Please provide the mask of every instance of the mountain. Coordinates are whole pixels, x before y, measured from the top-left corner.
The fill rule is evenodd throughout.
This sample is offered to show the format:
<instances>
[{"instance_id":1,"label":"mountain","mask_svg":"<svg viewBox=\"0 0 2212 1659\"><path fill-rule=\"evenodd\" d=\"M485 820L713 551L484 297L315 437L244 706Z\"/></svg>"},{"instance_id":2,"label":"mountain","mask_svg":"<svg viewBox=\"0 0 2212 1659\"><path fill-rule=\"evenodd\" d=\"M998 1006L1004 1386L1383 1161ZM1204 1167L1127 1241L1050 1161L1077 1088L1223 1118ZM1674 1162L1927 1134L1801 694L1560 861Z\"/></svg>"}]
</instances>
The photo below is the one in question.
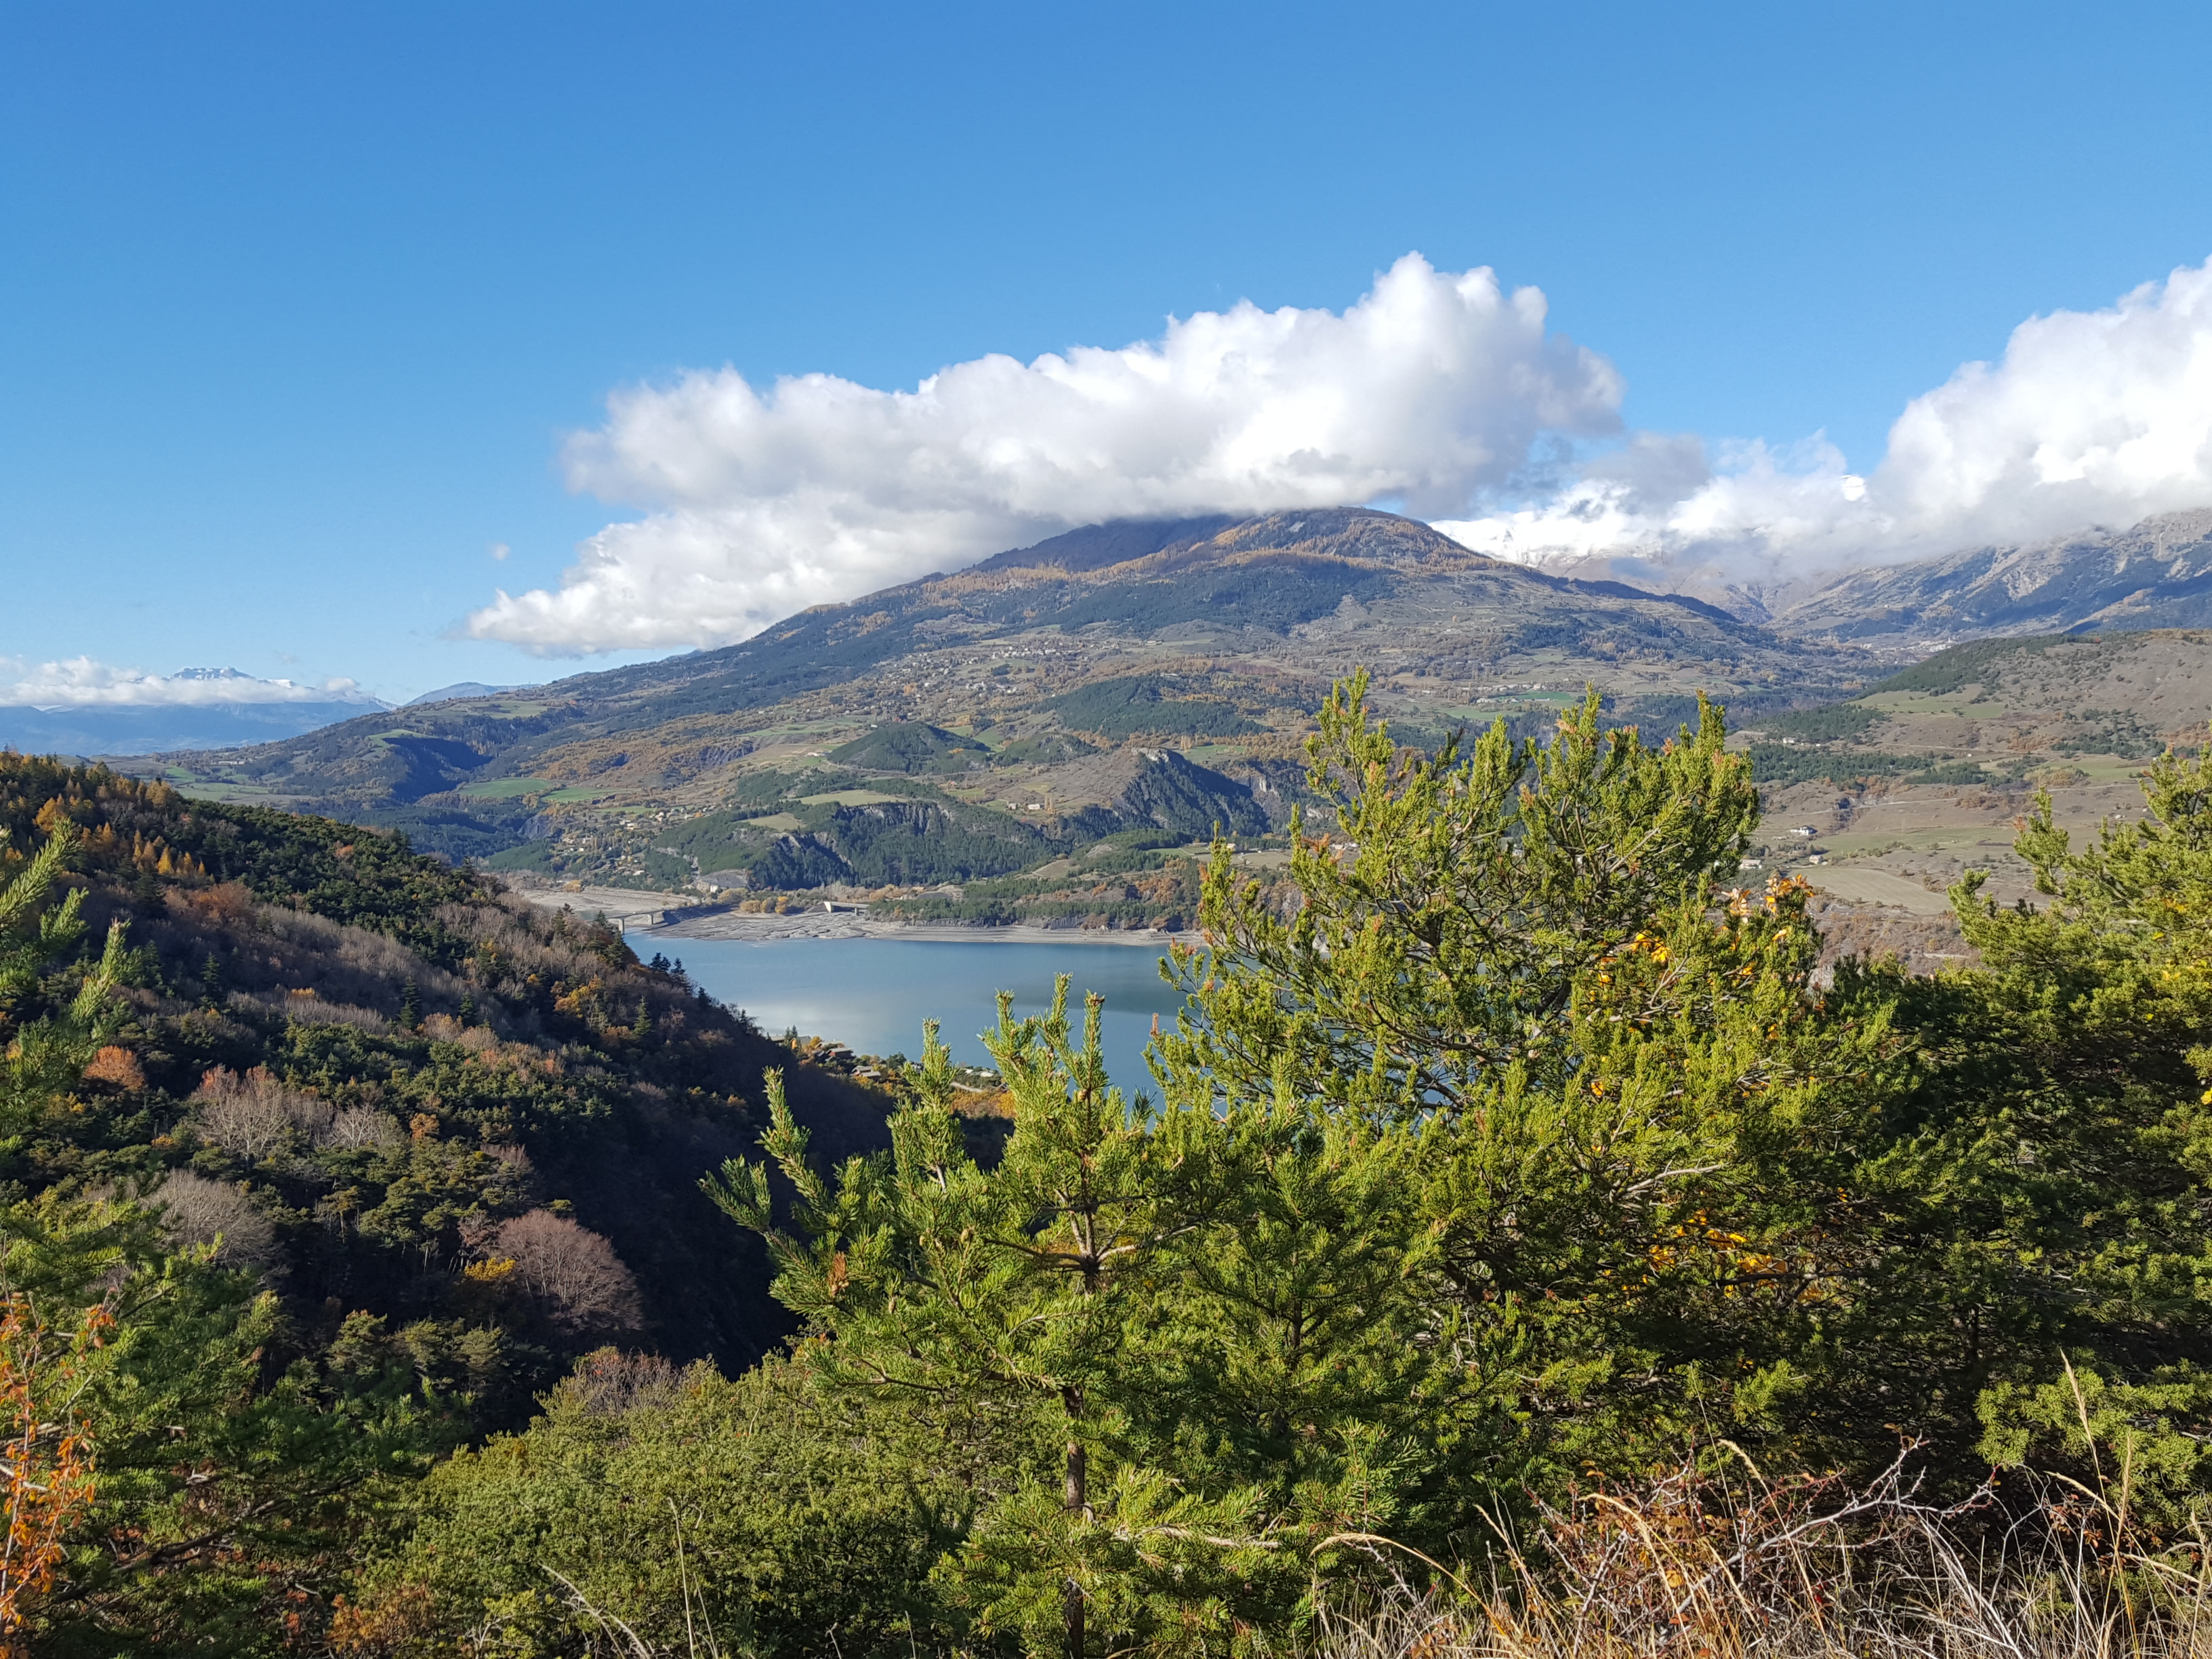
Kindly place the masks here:
<instances>
[{"instance_id":1,"label":"mountain","mask_svg":"<svg viewBox=\"0 0 2212 1659\"><path fill-rule=\"evenodd\" d=\"M1886 653L1919 656L1966 639L2087 630L2195 628L2212 625L2212 508L2154 517L2121 532L2096 529L2027 545L1984 547L1910 564L1867 568L1850 573L1784 606L1773 620L1778 629L1808 639L1848 643Z\"/></svg>"},{"instance_id":2,"label":"mountain","mask_svg":"<svg viewBox=\"0 0 2212 1659\"><path fill-rule=\"evenodd\" d=\"M1474 554L1418 521L1366 509L1095 526L854 601L805 611L739 644L507 692L417 705L233 753L161 756L186 788L395 824L452 855L507 856L595 878L689 878L693 868L659 853L640 814L751 813L789 836L828 834L808 815L896 799L939 801L947 835L978 811L1044 835L1032 856L1048 860L1054 835L1168 831L1150 806L1063 770L1099 751L1147 749L1207 775L1155 782L1162 799L1204 796L1209 805L1168 813L1178 823L1244 823L1255 781L1279 788L1297 774L1296 748L1331 679L1364 665L1375 672L1374 702L1418 741L1499 716L1541 731L1594 680L1632 717L1676 721L1704 688L1746 709L1844 696L1879 672L1874 659L1847 645L1795 643L1701 600L1535 571Z\"/></svg>"},{"instance_id":3,"label":"mountain","mask_svg":"<svg viewBox=\"0 0 2212 1659\"><path fill-rule=\"evenodd\" d=\"M474 682L462 682L426 692L409 700L403 707L416 707L439 702L499 696L523 689L517 686L498 686Z\"/></svg>"},{"instance_id":4,"label":"mountain","mask_svg":"<svg viewBox=\"0 0 2212 1659\"><path fill-rule=\"evenodd\" d=\"M1104 809L1115 821L1115 829L1155 827L1183 842L1204 840L1218 827L1232 835L1262 835L1288 812L1263 775L1251 774L1242 779L1194 763L1177 750L1132 747L1079 760L1046 773L1040 790L1054 798L1064 812L1089 805Z\"/></svg>"},{"instance_id":5,"label":"mountain","mask_svg":"<svg viewBox=\"0 0 2212 1659\"><path fill-rule=\"evenodd\" d=\"M389 707L379 700L358 692L312 693L285 682L263 680L232 669L188 669L147 684L167 700L151 702L0 703L0 745L27 753L137 754L171 749L207 750L255 744L289 738Z\"/></svg>"},{"instance_id":6,"label":"mountain","mask_svg":"<svg viewBox=\"0 0 2212 1659\"><path fill-rule=\"evenodd\" d=\"M557 881L743 895L745 903L835 887L918 921L1110 927L1182 926L1195 896L1183 849L1221 827L1263 860L1303 787L1302 739L1332 678L1368 666L1373 703L1403 740L1427 744L1492 719L1538 736L1594 684L1618 720L1669 731L1711 691L1745 732L1776 818L1816 830L1759 854L1797 865L1833 891L1917 910L1969 862L1995 869L2008 897L2026 879L2006 848L2027 781L2054 781L2069 824L2127 810L2142 757L2203 719L2202 633L2112 633L2066 641L2058 633L2121 617L2190 614L2212 514L1849 575L1808 598L1771 593L1776 624L1748 623L1706 599L1498 562L1391 514L1351 510L1095 526L852 602L805 611L738 645L530 687L382 711L276 743L146 761L191 794L302 809L404 830L417 846ZM2040 627L2013 645L1966 644L1923 666L1948 687L1884 678L1941 627L1996 633Z\"/></svg>"}]
</instances>

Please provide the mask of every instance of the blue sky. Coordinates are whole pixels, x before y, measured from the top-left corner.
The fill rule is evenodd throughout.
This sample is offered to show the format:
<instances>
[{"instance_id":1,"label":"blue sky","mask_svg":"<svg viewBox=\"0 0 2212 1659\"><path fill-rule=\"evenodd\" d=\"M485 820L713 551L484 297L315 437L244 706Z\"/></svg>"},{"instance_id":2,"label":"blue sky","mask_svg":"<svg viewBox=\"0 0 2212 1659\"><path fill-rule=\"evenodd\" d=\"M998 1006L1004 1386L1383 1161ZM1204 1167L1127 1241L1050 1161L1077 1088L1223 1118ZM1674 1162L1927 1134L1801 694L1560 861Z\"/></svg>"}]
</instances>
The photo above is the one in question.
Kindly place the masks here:
<instances>
[{"instance_id":1,"label":"blue sky","mask_svg":"<svg viewBox=\"0 0 2212 1659\"><path fill-rule=\"evenodd\" d=\"M965 359L1122 345L1234 301L1343 311L1410 250L1447 274L1482 265L1548 298L1550 324L1619 370L1623 429L1791 443L1823 430L1855 471L1874 468L1899 411L2039 313L2107 307L2125 291L2212 256L2212 11L2195 6L790 6L565 5L5 5L0 16L0 656L353 678L391 698L459 678L539 679L584 659L450 635L493 592L556 585L580 540L655 503L572 493L560 460L566 435L605 425L610 393L729 366L754 386L811 371L895 389ZM594 655L591 666L659 653L664 645Z\"/></svg>"}]
</instances>

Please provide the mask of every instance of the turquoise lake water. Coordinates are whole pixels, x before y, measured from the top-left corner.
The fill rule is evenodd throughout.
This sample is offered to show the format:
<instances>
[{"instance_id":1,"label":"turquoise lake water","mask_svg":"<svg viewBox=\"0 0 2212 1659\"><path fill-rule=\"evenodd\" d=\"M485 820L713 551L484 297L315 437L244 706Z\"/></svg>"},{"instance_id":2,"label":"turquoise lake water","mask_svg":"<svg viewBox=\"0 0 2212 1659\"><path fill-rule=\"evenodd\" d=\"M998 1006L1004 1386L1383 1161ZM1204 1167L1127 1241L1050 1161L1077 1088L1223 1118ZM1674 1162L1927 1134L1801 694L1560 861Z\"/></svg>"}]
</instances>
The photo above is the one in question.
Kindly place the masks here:
<instances>
[{"instance_id":1,"label":"turquoise lake water","mask_svg":"<svg viewBox=\"0 0 2212 1659\"><path fill-rule=\"evenodd\" d=\"M1072 973L1071 1008L1079 1021L1082 994L1093 989L1106 997L1103 1037L1110 1077L1127 1091L1158 1092L1142 1057L1155 1013L1170 1026L1181 1001L1158 976L1159 953L1144 947L1097 944L966 943L869 939L752 941L671 939L635 933L628 940L643 958L659 952L681 960L692 980L719 1001L749 1012L763 1031L778 1036L790 1028L845 1043L858 1053L921 1056L922 1021L935 1017L956 1060L982 1066L992 1062L976 1034L994 1026L996 993L1012 991L1017 1014L1042 1012L1049 1004L1055 974Z\"/></svg>"}]
</instances>

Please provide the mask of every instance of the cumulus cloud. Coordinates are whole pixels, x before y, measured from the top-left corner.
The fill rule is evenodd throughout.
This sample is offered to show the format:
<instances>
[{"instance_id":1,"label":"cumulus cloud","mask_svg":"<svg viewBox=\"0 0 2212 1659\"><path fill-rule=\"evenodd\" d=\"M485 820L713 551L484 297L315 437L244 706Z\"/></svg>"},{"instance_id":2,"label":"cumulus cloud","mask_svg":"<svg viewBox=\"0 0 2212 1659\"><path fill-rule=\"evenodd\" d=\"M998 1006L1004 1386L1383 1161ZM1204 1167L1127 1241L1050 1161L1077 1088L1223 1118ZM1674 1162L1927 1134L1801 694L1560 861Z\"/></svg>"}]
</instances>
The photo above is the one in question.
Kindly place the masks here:
<instances>
[{"instance_id":1,"label":"cumulus cloud","mask_svg":"<svg viewBox=\"0 0 2212 1659\"><path fill-rule=\"evenodd\" d=\"M68 660L31 665L17 659L0 658L0 704L48 709L88 708L209 706L244 703L313 703L351 702L382 707L349 678L334 678L315 686L285 679L264 680L230 669L185 669L169 676L113 666L82 656Z\"/></svg>"},{"instance_id":2,"label":"cumulus cloud","mask_svg":"<svg viewBox=\"0 0 2212 1659\"><path fill-rule=\"evenodd\" d=\"M1698 441L1639 435L1552 496L1518 510L1437 525L1475 550L1540 563L1601 554L1810 567L1919 556L1976 544L2027 542L2094 526L2124 526L2156 514L2212 505L2212 260L2137 289L2104 311L2051 313L2020 325L1998 363L1966 363L1942 386L1911 401L1892 428L1883 462L1865 477L1849 471L1840 453L1819 438L1789 452L1754 444L1726 447L1707 460Z\"/></svg>"},{"instance_id":3,"label":"cumulus cloud","mask_svg":"<svg viewBox=\"0 0 2212 1659\"><path fill-rule=\"evenodd\" d=\"M823 374L782 379L763 391L730 368L617 393L605 427L572 440L564 459L571 487L646 511L588 539L557 589L506 593L468 619L467 632L548 653L730 642L808 605L841 599L1101 520L1389 501L1421 516L1462 514L1513 477L1547 434L1586 440L1617 433L1622 382L1610 362L1548 329L1545 297L1534 288L1505 292L1488 268L1447 274L1407 254L1347 310L1237 307L1170 321L1160 337L1115 349L1084 347L1024 362L997 355L945 368L911 392L877 390Z\"/></svg>"}]
</instances>

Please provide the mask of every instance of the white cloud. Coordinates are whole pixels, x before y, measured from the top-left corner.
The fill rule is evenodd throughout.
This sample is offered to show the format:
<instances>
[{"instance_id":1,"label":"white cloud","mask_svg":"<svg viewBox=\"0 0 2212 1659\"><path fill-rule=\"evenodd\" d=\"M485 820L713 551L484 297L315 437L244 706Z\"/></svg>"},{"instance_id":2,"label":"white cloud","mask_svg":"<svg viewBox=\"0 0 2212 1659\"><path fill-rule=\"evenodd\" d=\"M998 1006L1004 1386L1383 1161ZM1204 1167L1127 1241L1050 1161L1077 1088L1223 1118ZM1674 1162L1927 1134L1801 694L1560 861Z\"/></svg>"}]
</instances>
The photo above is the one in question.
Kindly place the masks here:
<instances>
[{"instance_id":1,"label":"white cloud","mask_svg":"<svg viewBox=\"0 0 2212 1659\"><path fill-rule=\"evenodd\" d=\"M319 685L300 684L288 679L264 680L230 669L186 669L168 676L117 667L82 656L69 660L32 665L17 659L0 658L0 705L52 709L97 707L212 706L220 704L358 702L367 707L385 707L349 678L333 678Z\"/></svg>"},{"instance_id":2,"label":"white cloud","mask_svg":"<svg viewBox=\"0 0 2212 1659\"><path fill-rule=\"evenodd\" d=\"M605 426L572 439L564 458L571 487L646 510L584 542L558 588L507 594L469 617L466 631L547 654L726 643L783 617L1101 520L1381 501L1420 515L1477 550L1536 562L1626 554L1765 576L2049 536L2212 503L2212 264L2179 270L2096 313L2058 312L2022 323L1996 364L1970 363L1904 410L1881 465L1862 476L1820 435L1792 446L1641 433L1583 463L1568 483L1514 510L1496 505L1556 445L1618 434L1622 383L1610 362L1548 330L1544 296L1531 288L1506 294L1488 269L1443 274L1408 254L1346 312L1238 307L1170 322L1160 338L1116 349L1080 348L1024 364L998 355L949 367L910 392L884 392L818 374L757 388L730 368L616 393Z\"/></svg>"},{"instance_id":3,"label":"white cloud","mask_svg":"<svg viewBox=\"0 0 2212 1659\"><path fill-rule=\"evenodd\" d=\"M1546 433L1590 438L1618 431L1621 381L1609 362L1547 330L1545 298L1533 288L1505 294L1489 269L1443 274L1407 254L1346 311L1238 307L1170 321L1161 338L1116 349L1080 348L1024 364L999 355L948 367L909 392L884 392L821 374L781 380L763 392L728 368L614 395L605 427L571 441L565 460L572 487L647 510L642 520L612 525L585 543L558 589L507 594L468 618L467 631L545 654L729 642L811 604L842 599L1099 520L1391 501L1422 515L1462 513L1513 477Z\"/></svg>"},{"instance_id":4,"label":"white cloud","mask_svg":"<svg viewBox=\"0 0 2212 1659\"><path fill-rule=\"evenodd\" d=\"M1923 556L1977 544L2035 540L2097 525L2122 527L2152 514L2212 504L2212 261L2137 289L2105 311L2052 313L2019 325L1999 362L1965 364L1942 386L1911 401L1891 429L1886 459L1869 477L1851 475L1837 450L1819 439L1784 453L1757 443L1724 450L1705 474L1697 441L1639 436L1551 498L1527 508L1437 526L1477 550L1546 563L1598 553L1634 553L1665 560L1805 568Z\"/></svg>"}]
</instances>

